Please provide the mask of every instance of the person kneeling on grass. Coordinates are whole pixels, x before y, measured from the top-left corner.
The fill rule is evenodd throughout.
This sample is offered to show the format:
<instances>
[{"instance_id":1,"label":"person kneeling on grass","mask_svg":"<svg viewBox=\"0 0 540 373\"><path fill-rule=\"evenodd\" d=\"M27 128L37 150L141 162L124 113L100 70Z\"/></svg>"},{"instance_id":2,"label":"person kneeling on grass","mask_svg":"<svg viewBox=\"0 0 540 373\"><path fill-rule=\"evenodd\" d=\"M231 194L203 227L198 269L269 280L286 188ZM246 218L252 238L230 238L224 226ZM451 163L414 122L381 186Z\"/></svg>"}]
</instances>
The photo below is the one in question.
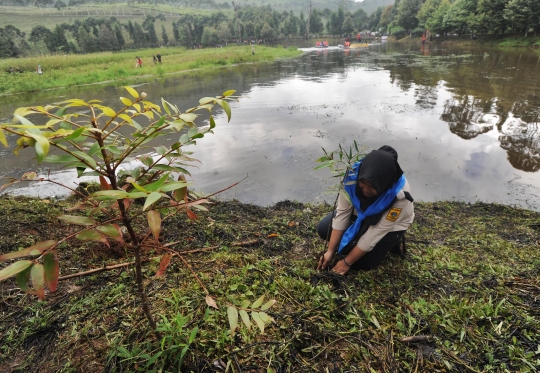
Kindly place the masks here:
<instances>
[{"instance_id":1,"label":"person kneeling on grass","mask_svg":"<svg viewBox=\"0 0 540 373\"><path fill-rule=\"evenodd\" d=\"M379 266L390 251L399 250L402 237L414 220L414 210L413 199L410 194L410 187L397 161L398 157L397 152L389 146L383 146L378 150L372 151L361 161L355 164L344 180L344 190L339 194L336 211L330 213L319 222L318 233L322 239L329 241L328 251L320 258L317 269L326 270L336 252L342 257L331 270L343 276L350 269L368 270Z\"/></svg>"}]
</instances>

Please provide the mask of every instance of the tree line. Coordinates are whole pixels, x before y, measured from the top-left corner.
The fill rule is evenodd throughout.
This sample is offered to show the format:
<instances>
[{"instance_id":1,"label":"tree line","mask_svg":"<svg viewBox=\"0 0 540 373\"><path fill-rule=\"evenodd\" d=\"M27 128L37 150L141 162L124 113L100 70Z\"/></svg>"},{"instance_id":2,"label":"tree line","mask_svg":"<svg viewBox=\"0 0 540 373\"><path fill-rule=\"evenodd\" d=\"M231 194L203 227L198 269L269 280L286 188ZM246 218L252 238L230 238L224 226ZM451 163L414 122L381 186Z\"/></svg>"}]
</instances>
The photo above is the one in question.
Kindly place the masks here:
<instances>
[{"instance_id":1,"label":"tree line","mask_svg":"<svg viewBox=\"0 0 540 373\"><path fill-rule=\"evenodd\" d=\"M465 33L478 34L488 34L521 33L527 37L532 31L535 36L540 29L540 1L536 0L396 0L394 4L379 8L371 16L378 20L377 29L392 35L421 33L427 30L434 34L442 34L449 33L461 35Z\"/></svg>"},{"instance_id":2,"label":"tree line","mask_svg":"<svg viewBox=\"0 0 540 373\"><path fill-rule=\"evenodd\" d=\"M147 15L141 23L134 21L122 22L115 17L89 17L83 20L76 20L72 23L62 23L50 29L43 25L35 26L28 35L14 26L9 25L0 29L0 58L16 57L39 53L89 53L103 51L116 51L124 49L176 45L184 46L190 48L201 46L212 46L233 41L272 40L280 38L304 37L308 34L326 34L340 35L370 28L376 26L375 19L369 16L361 9L353 13L339 8L336 12L327 8L320 10L315 8L309 12L296 14L292 11L277 12L270 6L236 6L232 18L219 11L209 15L181 15L178 20L172 21L172 36L165 27L166 16L162 13L157 16ZM158 20L162 21L160 31L155 25Z\"/></svg>"},{"instance_id":3,"label":"tree line","mask_svg":"<svg viewBox=\"0 0 540 373\"><path fill-rule=\"evenodd\" d=\"M176 21L172 21L172 36L168 33L163 23L166 19L162 13L157 16L148 15L141 23L135 21L121 22L116 18L88 18L58 25L51 30L42 25L35 26L28 36L12 24L0 29L0 58L16 57L38 53L89 53L103 51L116 51L128 48L155 47L161 45L180 45L189 48L201 46L212 46L233 41L286 38L325 34L340 36L369 30L393 35L421 33L428 29L432 33L456 33L460 35L466 32L486 34L501 34L509 32L521 32L526 36L532 31L535 35L540 29L540 1L536 0L396 0L395 4L379 8L369 16L362 8L352 12L340 8L334 12L330 8L319 9L315 8L306 13L302 11L297 15L292 11L277 12L270 6L234 6L234 15L229 17L219 10L211 15L183 15ZM158 19L162 21L161 30L156 30L155 24Z\"/></svg>"}]
</instances>

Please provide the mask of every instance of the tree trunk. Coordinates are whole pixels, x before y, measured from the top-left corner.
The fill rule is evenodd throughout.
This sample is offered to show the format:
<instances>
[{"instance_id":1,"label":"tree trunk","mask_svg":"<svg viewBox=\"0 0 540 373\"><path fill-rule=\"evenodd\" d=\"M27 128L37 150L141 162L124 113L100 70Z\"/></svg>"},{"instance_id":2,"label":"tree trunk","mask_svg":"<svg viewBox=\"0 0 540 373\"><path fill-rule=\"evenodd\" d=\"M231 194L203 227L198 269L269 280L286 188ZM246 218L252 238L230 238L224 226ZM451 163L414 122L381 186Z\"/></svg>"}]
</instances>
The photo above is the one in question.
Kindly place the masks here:
<instances>
[{"instance_id":1,"label":"tree trunk","mask_svg":"<svg viewBox=\"0 0 540 373\"><path fill-rule=\"evenodd\" d=\"M307 21L306 28L306 37L305 35L306 40L309 39L310 27L310 21L312 10L312 5L310 2L310 8Z\"/></svg>"}]
</instances>

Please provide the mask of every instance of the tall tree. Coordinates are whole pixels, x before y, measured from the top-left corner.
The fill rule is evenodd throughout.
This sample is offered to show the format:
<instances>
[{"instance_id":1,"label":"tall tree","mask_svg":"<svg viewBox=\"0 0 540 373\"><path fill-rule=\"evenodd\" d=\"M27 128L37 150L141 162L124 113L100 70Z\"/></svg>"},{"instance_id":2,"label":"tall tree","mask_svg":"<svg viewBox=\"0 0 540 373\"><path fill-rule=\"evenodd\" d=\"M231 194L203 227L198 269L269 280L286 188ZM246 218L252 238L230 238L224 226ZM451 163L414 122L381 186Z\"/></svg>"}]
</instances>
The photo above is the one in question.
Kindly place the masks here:
<instances>
[{"instance_id":1,"label":"tall tree","mask_svg":"<svg viewBox=\"0 0 540 373\"><path fill-rule=\"evenodd\" d=\"M314 9L311 15L310 20L310 33L317 34L321 33L324 29L324 25L321 18L320 14L317 9Z\"/></svg>"},{"instance_id":2,"label":"tall tree","mask_svg":"<svg viewBox=\"0 0 540 373\"><path fill-rule=\"evenodd\" d=\"M361 31L369 28L369 17L366 12L362 9L358 9L353 15L352 17L355 29L359 31Z\"/></svg>"},{"instance_id":3,"label":"tall tree","mask_svg":"<svg viewBox=\"0 0 540 373\"><path fill-rule=\"evenodd\" d=\"M415 29L418 25L418 20L416 17L419 11L422 4L422 0L401 0L399 3L396 16L396 20L397 24L407 30L411 31Z\"/></svg>"},{"instance_id":4,"label":"tall tree","mask_svg":"<svg viewBox=\"0 0 540 373\"><path fill-rule=\"evenodd\" d=\"M478 0L456 0L452 5L445 17L444 21L446 26L452 30L457 32L460 37L469 23L473 23L476 16L476 11L478 3Z\"/></svg>"},{"instance_id":5,"label":"tall tree","mask_svg":"<svg viewBox=\"0 0 540 373\"><path fill-rule=\"evenodd\" d=\"M432 17L439 7L442 0L426 0L422 5L420 9L417 14L417 18L419 22L419 26L423 28L426 28L426 23L429 18Z\"/></svg>"},{"instance_id":6,"label":"tall tree","mask_svg":"<svg viewBox=\"0 0 540 373\"><path fill-rule=\"evenodd\" d=\"M342 27L342 31L347 34L353 33L354 31L354 25L351 16L347 16L344 21Z\"/></svg>"},{"instance_id":7,"label":"tall tree","mask_svg":"<svg viewBox=\"0 0 540 373\"><path fill-rule=\"evenodd\" d=\"M504 17L506 5L509 0L480 0L478 4L477 13L477 27L485 33L491 30L497 34L505 32L508 27L508 20Z\"/></svg>"},{"instance_id":8,"label":"tall tree","mask_svg":"<svg viewBox=\"0 0 540 373\"><path fill-rule=\"evenodd\" d=\"M526 38L528 35L529 28L538 26L538 22L540 8L540 4L538 4L538 0L510 0L505 9L504 17L516 28L523 32Z\"/></svg>"},{"instance_id":9,"label":"tall tree","mask_svg":"<svg viewBox=\"0 0 540 373\"><path fill-rule=\"evenodd\" d=\"M166 30L164 25L162 25L162 38L164 45L168 45L169 41L169 38Z\"/></svg>"},{"instance_id":10,"label":"tall tree","mask_svg":"<svg viewBox=\"0 0 540 373\"><path fill-rule=\"evenodd\" d=\"M445 22L445 18L447 14L451 8L451 4L449 0L442 0L441 3L433 15L427 19L425 26L430 32L435 33L442 33L447 32L448 28Z\"/></svg>"},{"instance_id":11,"label":"tall tree","mask_svg":"<svg viewBox=\"0 0 540 373\"><path fill-rule=\"evenodd\" d=\"M116 51L120 49L114 33L107 25L103 23L100 27L99 32L99 39L98 37L100 49L103 51L109 50Z\"/></svg>"},{"instance_id":12,"label":"tall tree","mask_svg":"<svg viewBox=\"0 0 540 373\"><path fill-rule=\"evenodd\" d=\"M273 40L275 37L275 30L268 24L270 23L265 23L262 28L261 31L261 37L266 40Z\"/></svg>"},{"instance_id":13,"label":"tall tree","mask_svg":"<svg viewBox=\"0 0 540 373\"><path fill-rule=\"evenodd\" d=\"M391 22L392 22L394 17L394 13L393 11L394 5L392 4L386 7L383 11L381 15L379 25L382 29L386 30Z\"/></svg>"},{"instance_id":14,"label":"tall tree","mask_svg":"<svg viewBox=\"0 0 540 373\"><path fill-rule=\"evenodd\" d=\"M117 41L118 45L120 49L123 49L125 45L125 39L124 39L120 25L117 23L115 23L114 26L114 31L115 37Z\"/></svg>"}]
</instances>

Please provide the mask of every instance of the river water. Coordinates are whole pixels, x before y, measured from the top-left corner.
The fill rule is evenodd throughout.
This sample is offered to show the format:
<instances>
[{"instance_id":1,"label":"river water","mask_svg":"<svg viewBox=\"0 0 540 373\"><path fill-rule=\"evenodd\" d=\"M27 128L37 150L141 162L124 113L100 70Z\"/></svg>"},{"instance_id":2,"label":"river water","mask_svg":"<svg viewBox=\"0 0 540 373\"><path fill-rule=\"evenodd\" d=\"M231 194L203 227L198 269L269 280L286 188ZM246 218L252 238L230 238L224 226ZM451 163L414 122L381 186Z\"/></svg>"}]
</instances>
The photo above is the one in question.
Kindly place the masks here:
<instances>
[{"instance_id":1,"label":"river water","mask_svg":"<svg viewBox=\"0 0 540 373\"><path fill-rule=\"evenodd\" d=\"M382 44L348 52L331 48L326 50L304 49L304 54L297 59L245 65L129 81L139 90L147 92L150 100L157 102L162 97L184 109L194 106L199 98L235 89L242 99L232 104L233 118L228 124L224 112L218 112L215 134L204 138L191 149L202 164L193 170L194 189L212 193L248 176L240 185L223 193L221 198L235 198L243 202L267 205L286 199L308 202L333 202L334 194L327 189L335 182L325 170L314 171L314 160L322 155L321 147L331 151L341 144L348 147L355 140L368 151L387 144L398 150L400 163L413 189L412 196L419 201L451 200L496 202L540 211L540 136L538 115L540 111L540 53L531 50L469 49L391 45ZM16 107L52 103L67 98L100 99L107 103L118 102L118 97L126 95L118 82L70 89L61 89L0 98L0 118L9 119ZM31 150L23 151L20 157L13 156L11 150L1 149L0 176L14 177L36 168ZM45 196L62 194L56 189L42 185L34 188L23 187L12 192ZM75 177L71 173L52 169L53 177L68 183ZM49 167L43 165L38 171L45 173Z\"/></svg>"}]
</instances>

